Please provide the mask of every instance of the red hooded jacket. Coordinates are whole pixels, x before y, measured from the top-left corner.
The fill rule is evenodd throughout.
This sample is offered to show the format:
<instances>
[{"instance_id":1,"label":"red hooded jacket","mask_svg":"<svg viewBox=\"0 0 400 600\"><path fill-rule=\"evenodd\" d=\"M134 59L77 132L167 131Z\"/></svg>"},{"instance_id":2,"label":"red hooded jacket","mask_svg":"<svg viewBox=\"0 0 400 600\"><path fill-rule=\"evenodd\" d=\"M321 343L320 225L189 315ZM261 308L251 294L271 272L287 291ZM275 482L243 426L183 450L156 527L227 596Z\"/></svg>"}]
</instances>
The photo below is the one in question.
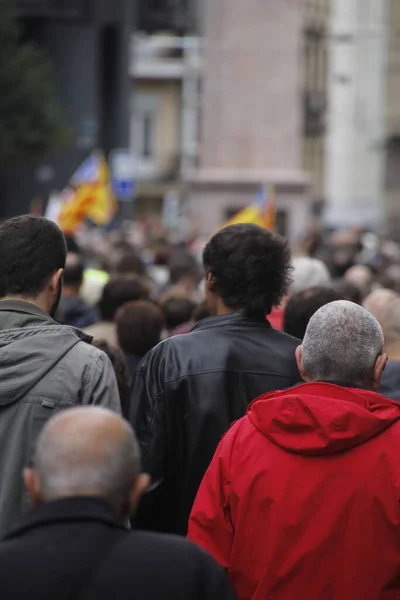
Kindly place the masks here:
<instances>
[{"instance_id":1,"label":"red hooded jacket","mask_svg":"<svg viewBox=\"0 0 400 600\"><path fill-rule=\"evenodd\" d=\"M263 396L251 404L245 417L235 423L222 440L201 485L190 518L188 536L210 553L225 568L240 600L400 600L400 405L374 392L327 383L311 383Z\"/></svg>"}]
</instances>

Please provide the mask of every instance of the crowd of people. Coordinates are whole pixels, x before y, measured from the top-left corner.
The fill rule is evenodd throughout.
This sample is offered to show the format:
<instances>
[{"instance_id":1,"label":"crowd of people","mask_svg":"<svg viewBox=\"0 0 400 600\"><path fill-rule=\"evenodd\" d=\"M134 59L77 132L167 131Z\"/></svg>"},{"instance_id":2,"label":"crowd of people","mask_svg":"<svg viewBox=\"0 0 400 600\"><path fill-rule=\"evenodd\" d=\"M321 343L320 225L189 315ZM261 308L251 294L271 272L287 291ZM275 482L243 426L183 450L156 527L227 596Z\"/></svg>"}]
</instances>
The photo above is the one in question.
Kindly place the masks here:
<instances>
[{"instance_id":1,"label":"crowd of people","mask_svg":"<svg viewBox=\"0 0 400 600\"><path fill-rule=\"evenodd\" d=\"M222 228L205 243L200 261L196 245L173 243L159 232L136 238L130 231L88 232L81 237L64 236L55 224L41 217L20 216L0 224L0 593L0 599L55 598L114 598L220 600L396 600L400 599L400 245L359 228L324 232L314 223L298 248L291 251L285 238L250 223Z\"/></svg>"}]
</instances>

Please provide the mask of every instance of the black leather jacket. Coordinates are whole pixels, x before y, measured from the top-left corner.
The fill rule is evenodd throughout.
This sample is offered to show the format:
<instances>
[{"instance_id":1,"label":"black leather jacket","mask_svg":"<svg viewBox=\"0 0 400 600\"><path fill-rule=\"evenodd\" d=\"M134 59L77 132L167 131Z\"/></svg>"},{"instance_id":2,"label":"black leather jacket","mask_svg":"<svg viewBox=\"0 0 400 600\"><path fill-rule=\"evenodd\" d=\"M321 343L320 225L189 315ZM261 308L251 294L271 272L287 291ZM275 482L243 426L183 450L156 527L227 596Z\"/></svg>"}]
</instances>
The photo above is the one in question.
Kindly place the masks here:
<instances>
[{"instance_id":1,"label":"black leather jacket","mask_svg":"<svg viewBox=\"0 0 400 600\"><path fill-rule=\"evenodd\" d=\"M142 361L133 384L130 408L130 420L139 438L142 451L143 470L152 476L152 484L141 504L135 524L140 527L186 535L187 522L199 485L222 435L226 432L231 423L244 415L250 401L265 392L292 386L300 381L295 359L295 349L300 341L273 329L267 321L256 321L235 313L229 315L205 319L197 324L191 333L170 338L157 346Z\"/></svg>"}]
</instances>

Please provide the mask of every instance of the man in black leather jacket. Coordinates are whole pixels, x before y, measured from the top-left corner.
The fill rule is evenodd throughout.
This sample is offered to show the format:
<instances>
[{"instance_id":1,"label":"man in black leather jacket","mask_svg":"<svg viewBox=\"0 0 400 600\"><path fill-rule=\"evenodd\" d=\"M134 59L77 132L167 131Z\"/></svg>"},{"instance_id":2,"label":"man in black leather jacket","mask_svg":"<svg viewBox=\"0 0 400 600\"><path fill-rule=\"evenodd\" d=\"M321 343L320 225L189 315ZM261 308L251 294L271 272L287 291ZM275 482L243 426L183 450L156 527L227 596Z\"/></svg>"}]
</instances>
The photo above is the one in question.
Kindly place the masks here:
<instances>
[{"instance_id":1,"label":"man in black leather jacket","mask_svg":"<svg viewBox=\"0 0 400 600\"><path fill-rule=\"evenodd\" d=\"M291 386L300 381L294 354L299 340L272 329L266 318L273 306L278 305L288 286L291 268L290 254L286 241L278 235L251 224L241 224L228 227L218 232L206 246L203 257L206 279L207 300L215 316L200 321L189 334L167 339L147 354L139 367L132 390L130 420L140 440L145 470L151 475L152 482L135 522L140 527L186 535L188 518L200 483L220 439L232 422L244 415L250 401L266 392Z\"/></svg>"}]
</instances>

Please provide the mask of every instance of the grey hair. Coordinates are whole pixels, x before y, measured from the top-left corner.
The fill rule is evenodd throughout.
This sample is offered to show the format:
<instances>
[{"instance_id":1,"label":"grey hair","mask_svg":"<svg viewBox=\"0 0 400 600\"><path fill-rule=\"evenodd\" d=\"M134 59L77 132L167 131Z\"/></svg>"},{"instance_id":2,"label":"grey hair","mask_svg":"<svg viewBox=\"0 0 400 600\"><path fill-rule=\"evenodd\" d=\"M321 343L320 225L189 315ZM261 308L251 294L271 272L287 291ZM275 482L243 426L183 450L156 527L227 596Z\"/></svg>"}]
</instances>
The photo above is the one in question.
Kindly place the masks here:
<instances>
[{"instance_id":1,"label":"grey hair","mask_svg":"<svg viewBox=\"0 0 400 600\"><path fill-rule=\"evenodd\" d=\"M127 497L134 481L140 473L140 449L133 431L128 423L111 411L98 407L80 407L67 410L52 418L43 429L37 441L34 463L34 468L39 478L41 493L44 501L50 501L55 499L87 493L98 496L113 502L123 500ZM106 423L113 425L111 432L107 433Z\"/></svg>"},{"instance_id":2,"label":"grey hair","mask_svg":"<svg viewBox=\"0 0 400 600\"><path fill-rule=\"evenodd\" d=\"M303 364L307 376L313 381L324 380L339 380L363 384L369 380L378 356L383 352L384 338L382 330L377 320L365 309L354 303L342 300L329 303L318 310L310 319L305 335L302 348Z\"/></svg>"},{"instance_id":3,"label":"grey hair","mask_svg":"<svg viewBox=\"0 0 400 600\"><path fill-rule=\"evenodd\" d=\"M290 294L296 293L311 287L329 287L331 280L327 267L321 260L305 256L297 256L293 260L292 282L290 286Z\"/></svg>"}]
</instances>

